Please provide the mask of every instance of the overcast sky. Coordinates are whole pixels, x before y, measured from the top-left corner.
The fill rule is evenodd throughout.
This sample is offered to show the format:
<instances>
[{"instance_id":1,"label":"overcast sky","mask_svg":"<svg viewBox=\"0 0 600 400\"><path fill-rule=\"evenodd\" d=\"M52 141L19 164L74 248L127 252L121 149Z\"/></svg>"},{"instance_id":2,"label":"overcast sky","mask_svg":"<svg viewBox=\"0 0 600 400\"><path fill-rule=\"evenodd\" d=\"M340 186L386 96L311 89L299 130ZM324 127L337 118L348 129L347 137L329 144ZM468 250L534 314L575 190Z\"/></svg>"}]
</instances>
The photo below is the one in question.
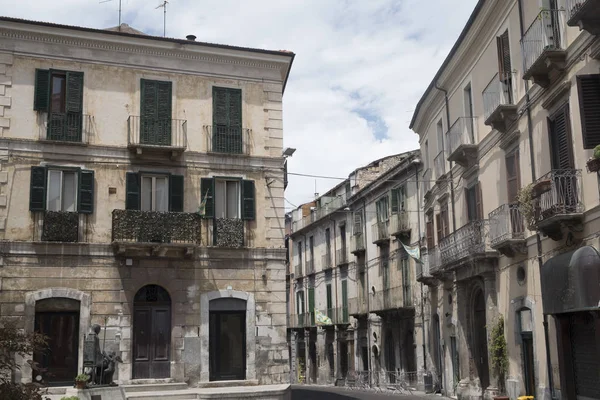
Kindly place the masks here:
<instances>
[{"instance_id":1,"label":"overcast sky","mask_svg":"<svg viewBox=\"0 0 600 400\"><path fill-rule=\"evenodd\" d=\"M167 7L167 36L182 38L192 33L201 41L279 50L290 50L297 53L284 97L284 146L298 148L289 163L289 172L344 177L356 168L380 157L418 148L417 136L408 127L415 106L456 39L475 5L476 0L169 0ZM98 28L118 25L118 0L18 0L0 0L1 13L7 16ZM149 34L163 35L163 16L160 0L122 0L122 21ZM340 181L291 176L286 195L286 208L311 200L315 190L322 194Z\"/></svg>"}]
</instances>

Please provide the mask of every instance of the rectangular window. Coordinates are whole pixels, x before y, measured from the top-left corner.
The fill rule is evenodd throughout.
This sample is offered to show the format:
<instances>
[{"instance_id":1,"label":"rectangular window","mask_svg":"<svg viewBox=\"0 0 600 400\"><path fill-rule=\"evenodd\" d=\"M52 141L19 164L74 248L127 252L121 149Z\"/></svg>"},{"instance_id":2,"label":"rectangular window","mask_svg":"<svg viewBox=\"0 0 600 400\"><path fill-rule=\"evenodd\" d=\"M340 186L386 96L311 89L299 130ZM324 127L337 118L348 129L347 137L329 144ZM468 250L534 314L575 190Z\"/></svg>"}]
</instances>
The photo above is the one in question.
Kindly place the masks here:
<instances>
[{"instance_id":1,"label":"rectangular window","mask_svg":"<svg viewBox=\"0 0 600 400\"><path fill-rule=\"evenodd\" d=\"M444 150L444 140L443 123L441 119L440 119L437 124L436 128L437 132L437 136L438 154L443 152Z\"/></svg>"},{"instance_id":2,"label":"rectangular window","mask_svg":"<svg viewBox=\"0 0 600 400\"><path fill-rule=\"evenodd\" d=\"M411 287L410 268L410 264L408 256L404 251L401 255L400 262L401 266L402 278L403 293L404 305L405 307L412 306L412 292Z\"/></svg>"},{"instance_id":3,"label":"rectangular window","mask_svg":"<svg viewBox=\"0 0 600 400\"><path fill-rule=\"evenodd\" d=\"M329 314L333 307L332 288L331 282L326 285L326 299L328 316L332 317Z\"/></svg>"},{"instance_id":4,"label":"rectangular window","mask_svg":"<svg viewBox=\"0 0 600 400\"><path fill-rule=\"evenodd\" d=\"M398 187L391 190L391 210L392 214L405 211L406 209L406 187L407 186L403 185Z\"/></svg>"},{"instance_id":5,"label":"rectangular window","mask_svg":"<svg viewBox=\"0 0 600 400\"><path fill-rule=\"evenodd\" d=\"M311 325L315 325L315 291L314 287L309 287L308 290L308 313L310 313Z\"/></svg>"},{"instance_id":6,"label":"rectangular window","mask_svg":"<svg viewBox=\"0 0 600 400\"><path fill-rule=\"evenodd\" d=\"M167 146L171 145L172 105L172 83L167 81L158 81L142 79L141 84L140 123L140 144L160 145Z\"/></svg>"},{"instance_id":7,"label":"rectangular window","mask_svg":"<svg viewBox=\"0 0 600 400\"><path fill-rule=\"evenodd\" d=\"M361 210L354 212L354 218L353 231L354 235L362 234L363 233L362 220L362 210Z\"/></svg>"},{"instance_id":8,"label":"rectangular window","mask_svg":"<svg viewBox=\"0 0 600 400\"><path fill-rule=\"evenodd\" d=\"M299 315L305 313L304 297L304 293L303 291L299 291L296 293L296 297L297 303L296 301L297 313Z\"/></svg>"},{"instance_id":9,"label":"rectangular window","mask_svg":"<svg viewBox=\"0 0 600 400\"><path fill-rule=\"evenodd\" d=\"M303 249L302 242L298 242L297 246L298 252L298 261L301 268L302 268L303 260Z\"/></svg>"},{"instance_id":10,"label":"rectangular window","mask_svg":"<svg viewBox=\"0 0 600 400\"><path fill-rule=\"evenodd\" d=\"M440 212L440 216L441 222L443 225L443 237L445 237L449 235L449 219L448 206L448 202L446 201L441 204Z\"/></svg>"},{"instance_id":11,"label":"rectangular window","mask_svg":"<svg viewBox=\"0 0 600 400\"><path fill-rule=\"evenodd\" d=\"M169 200L168 177L166 176L142 175L141 182L141 211L150 211L165 212L169 210Z\"/></svg>"},{"instance_id":12,"label":"rectangular window","mask_svg":"<svg viewBox=\"0 0 600 400\"><path fill-rule=\"evenodd\" d=\"M389 196L384 196L376 202L376 207L377 221L380 222L387 222L389 219L388 197Z\"/></svg>"},{"instance_id":13,"label":"rectangular window","mask_svg":"<svg viewBox=\"0 0 600 400\"><path fill-rule=\"evenodd\" d=\"M341 247L340 245L341 250L344 255L346 254L346 226L344 225L340 225L339 228L340 233L340 237Z\"/></svg>"},{"instance_id":14,"label":"rectangular window","mask_svg":"<svg viewBox=\"0 0 600 400\"><path fill-rule=\"evenodd\" d=\"M426 214L426 230L427 246L430 250L434 248L435 246L434 230L433 221L433 214L430 212Z\"/></svg>"},{"instance_id":15,"label":"rectangular window","mask_svg":"<svg viewBox=\"0 0 600 400\"><path fill-rule=\"evenodd\" d=\"M435 215L435 219L437 232L437 241L439 244L444 237L444 235L443 224L441 220L441 214L439 213Z\"/></svg>"},{"instance_id":16,"label":"rectangular window","mask_svg":"<svg viewBox=\"0 0 600 400\"><path fill-rule=\"evenodd\" d=\"M313 261L314 261L314 236L310 236L309 239L309 250L310 260Z\"/></svg>"},{"instance_id":17,"label":"rectangular window","mask_svg":"<svg viewBox=\"0 0 600 400\"><path fill-rule=\"evenodd\" d=\"M329 263L331 259L331 243L330 230L328 227L325 231L326 252L326 255L327 257Z\"/></svg>"},{"instance_id":18,"label":"rectangular window","mask_svg":"<svg viewBox=\"0 0 600 400\"><path fill-rule=\"evenodd\" d=\"M506 164L507 186L508 202L511 203L516 202L519 189L520 189L520 169L519 164L520 160L519 149L517 148L505 156L505 160Z\"/></svg>"},{"instance_id":19,"label":"rectangular window","mask_svg":"<svg viewBox=\"0 0 600 400\"><path fill-rule=\"evenodd\" d=\"M600 114L600 74L592 74L588 75L577 75L577 81L579 100L580 114L582 130L583 144L583 149L592 149L600 144L600 121L598 117Z\"/></svg>"},{"instance_id":20,"label":"rectangular window","mask_svg":"<svg viewBox=\"0 0 600 400\"><path fill-rule=\"evenodd\" d=\"M51 72L50 105L50 112L65 113L66 97L66 73L58 72Z\"/></svg>"},{"instance_id":21,"label":"rectangular window","mask_svg":"<svg viewBox=\"0 0 600 400\"><path fill-rule=\"evenodd\" d=\"M348 287L347 280L345 279L341 281L341 283L342 303L343 321L346 322L348 321Z\"/></svg>"},{"instance_id":22,"label":"rectangular window","mask_svg":"<svg viewBox=\"0 0 600 400\"><path fill-rule=\"evenodd\" d=\"M473 221L483 219L483 211L481 195L481 186L478 181L476 184L469 188L465 189L465 194L466 200L468 221Z\"/></svg>"},{"instance_id":23,"label":"rectangular window","mask_svg":"<svg viewBox=\"0 0 600 400\"><path fill-rule=\"evenodd\" d=\"M423 156L424 166L424 170L425 172L428 168L429 170L429 145L427 140L426 139L424 146L424 152Z\"/></svg>"},{"instance_id":24,"label":"rectangular window","mask_svg":"<svg viewBox=\"0 0 600 400\"><path fill-rule=\"evenodd\" d=\"M48 174L47 211L62 211L75 212L76 210L77 198L77 171L48 170Z\"/></svg>"},{"instance_id":25,"label":"rectangular window","mask_svg":"<svg viewBox=\"0 0 600 400\"><path fill-rule=\"evenodd\" d=\"M241 154L243 150L242 121L242 91L238 89L215 87L213 89L213 121L212 144L212 151L224 153L234 153Z\"/></svg>"},{"instance_id":26,"label":"rectangular window","mask_svg":"<svg viewBox=\"0 0 600 400\"><path fill-rule=\"evenodd\" d=\"M465 117L468 119L465 122L465 126L467 130L468 138L471 144L475 144L474 133L474 113L472 91L471 84L468 84L464 89L464 103Z\"/></svg>"},{"instance_id":27,"label":"rectangular window","mask_svg":"<svg viewBox=\"0 0 600 400\"><path fill-rule=\"evenodd\" d=\"M216 218L223 218L236 219L240 218L240 203L241 199L240 192L240 180L221 180L217 179L215 182L215 214Z\"/></svg>"}]
</instances>

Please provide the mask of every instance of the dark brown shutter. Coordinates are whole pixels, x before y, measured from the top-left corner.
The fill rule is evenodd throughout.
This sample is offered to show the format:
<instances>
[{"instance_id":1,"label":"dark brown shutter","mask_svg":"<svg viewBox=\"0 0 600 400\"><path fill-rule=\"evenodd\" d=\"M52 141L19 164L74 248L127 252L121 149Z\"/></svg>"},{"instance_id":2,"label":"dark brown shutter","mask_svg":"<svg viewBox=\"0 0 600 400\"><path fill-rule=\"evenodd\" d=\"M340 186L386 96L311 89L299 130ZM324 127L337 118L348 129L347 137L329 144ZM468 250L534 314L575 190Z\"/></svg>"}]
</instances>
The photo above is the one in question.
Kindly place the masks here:
<instances>
[{"instance_id":1,"label":"dark brown shutter","mask_svg":"<svg viewBox=\"0 0 600 400\"><path fill-rule=\"evenodd\" d=\"M600 144L600 74L594 74L592 75L578 75L577 80L579 99L583 144L584 149L592 149Z\"/></svg>"},{"instance_id":2,"label":"dark brown shutter","mask_svg":"<svg viewBox=\"0 0 600 400\"><path fill-rule=\"evenodd\" d=\"M37 111L48 111L49 105L50 81L50 71L48 70L36 69L35 74L34 101L34 105L33 109Z\"/></svg>"},{"instance_id":3,"label":"dark brown shutter","mask_svg":"<svg viewBox=\"0 0 600 400\"><path fill-rule=\"evenodd\" d=\"M44 211L46 208L46 196L47 174L47 169L44 167L31 167L30 188L30 206L29 204L30 211Z\"/></svg>"},{"instance_id":4,"label":"dark brown shutter","mask_svg":"<svg viewBox=\"0 0 600 400\"><path fill-rule=\"evenodd\" d=\"M512 70L510 54L510 49L508 31L507 29L501 36L497 37L498 60L499 62L499 76L500 80L505 81L509 80L511 76Z\"/></svg>"},{"instance_id":5,"label":"dark brown shutter","mask_svg":"<svg viewBox=\"0 0 600 400\"><path fill-rule=\"evenodd\" d=\"M66 111L65 140L79 142L82 140L82 127L83 117L82 119L83 103L84 75L83 72L67 72L66 77Z\"/></svg>"},{"instance_id":6,"label":"dark brown shutter","mask_svg":"<svg viewBox=\"0 0 600 400\"><path fill-rule=\"evenodd\" d=\"M572 146L570 136L569 104L567 104L550 118L548 120L550 137L552 160L552 169L572 169L574 165L572 154Z\"/></svg>"},{"instance_id":7,"label":"dark brown shutter","mask_svg":"<svg viewBox=\"0 0 600 400\"><path fill-rule=\"evenodd\" d=\"M441 219L444 226L444 237L448 236L449 234L449 224L448 205L446 201L442 206L441 211Z\"/></svg>"},{"instance_id":8,"label":"dark brown shutter","mask_svg":"<svg viewBox=\"0 0 600 400\"><path fill-rule=\"evenodd\" d=\"M433 224L432 217L430 214L427 218L428 218L426 225L427 245L428 249L432 249L435 247L434 232L434 228Z\"/></svg>"},{"instance_id":9,"label":"dark brown shutter","mask_svg":"<svg viewBox=\"0 0 600 400\"><path fill-rule=\"evenodd\" d=\"M440 243L444 236L443 235L443 227L441 218L441 214L437 213L435 218L436 222L437 233L437 237L438 243Z\"/></svg>"}]
</instances>

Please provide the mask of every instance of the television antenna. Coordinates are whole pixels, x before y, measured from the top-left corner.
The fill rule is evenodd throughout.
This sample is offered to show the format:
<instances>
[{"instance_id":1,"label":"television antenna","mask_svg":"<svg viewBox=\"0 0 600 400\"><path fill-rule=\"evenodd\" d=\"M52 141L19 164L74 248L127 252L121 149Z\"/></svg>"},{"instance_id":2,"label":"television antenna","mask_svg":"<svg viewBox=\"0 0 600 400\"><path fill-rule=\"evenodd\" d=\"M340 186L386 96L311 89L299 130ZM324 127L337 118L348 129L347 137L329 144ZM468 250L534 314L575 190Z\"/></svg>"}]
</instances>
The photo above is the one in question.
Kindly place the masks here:
<instances>
[{"instance_id":1,"label":"television antenna","mask_svg":"<svg viewBox=\"0 0 600 400\"><path fill-rule=\"evenodd\" d=\"M166 20L167 6L168 2L167 0L163 0L162 4L161 4L154 9L163 8L164 10L163 33L163 37L166 37Z\"/></svg>"},{"instance_id":2,"label":"television antenna","mask_svg":"<svg viewBox=\"0 0 600 400\"><path fill-rule=\"evenodd\" d=\"M122 0L118 0L119 2L118 16L119 14L118 30L120 33L121 29L121 23L122 5ZM100 1L100 4L110 2L113 0L102 0L104 1Z\"/></svg>"}]
</instances>

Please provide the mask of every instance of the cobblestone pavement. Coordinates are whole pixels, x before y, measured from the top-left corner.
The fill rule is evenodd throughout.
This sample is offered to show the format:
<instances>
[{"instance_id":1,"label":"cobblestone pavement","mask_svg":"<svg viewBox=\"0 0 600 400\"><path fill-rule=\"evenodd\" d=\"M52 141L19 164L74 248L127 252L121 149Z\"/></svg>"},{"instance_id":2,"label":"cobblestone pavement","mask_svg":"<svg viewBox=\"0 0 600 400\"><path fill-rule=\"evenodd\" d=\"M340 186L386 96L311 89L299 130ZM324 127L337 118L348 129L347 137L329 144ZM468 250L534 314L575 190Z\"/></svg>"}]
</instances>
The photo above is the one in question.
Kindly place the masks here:
<instances>
[{"instance_id":1,"label":"cobblestone pavement","mask_svg":"<svg viewBox=\"0 0 600 400\"><path fill-rule=\"evenodd\" d=\"M427 395L414 391L412 395L404 394L378 393L367 391L350 390L339 387L313 386L305 385L292 385L292 400L352 400L356 399L361 400L367 400L404 399L408 400L415 399L448 399L438 395Z\"/></svg>"}]
</instances>

